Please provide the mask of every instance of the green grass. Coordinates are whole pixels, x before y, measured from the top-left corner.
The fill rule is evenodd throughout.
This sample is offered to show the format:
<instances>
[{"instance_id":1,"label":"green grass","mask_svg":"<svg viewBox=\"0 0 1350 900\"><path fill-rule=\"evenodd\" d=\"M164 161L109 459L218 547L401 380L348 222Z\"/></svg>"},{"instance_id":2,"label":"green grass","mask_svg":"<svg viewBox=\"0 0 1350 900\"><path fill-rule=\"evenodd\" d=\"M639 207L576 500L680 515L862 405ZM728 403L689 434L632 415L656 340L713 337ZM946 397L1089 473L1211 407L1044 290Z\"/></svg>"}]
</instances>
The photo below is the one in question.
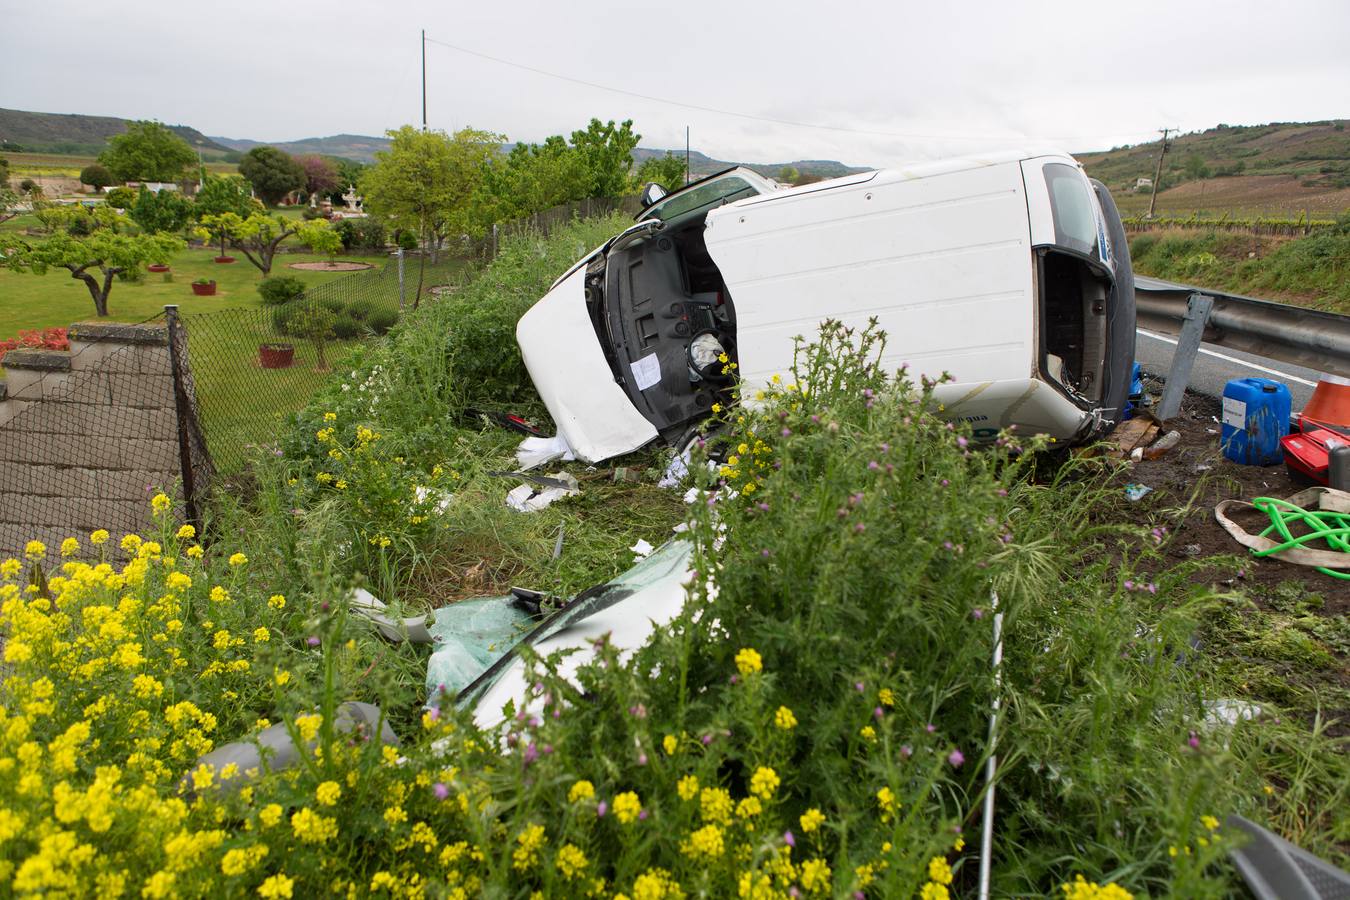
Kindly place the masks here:
<instances>
[{"instance_id":1,"label":"green grass","mask_svg":"<svg viewBox=\"0 0 1350 900\"><path fill-rule=\"evenodd\" d=\"M116 281L109 297L110 321L142 321L162 312L165 304L178 304L183 315L259 304L257 286L264 276L237 251L231 251L237 261L228 265L214 263L215 249L189 249L168 260L172 272L164 274L144 273L138 282ZM73 279L65 269L53 270L42 276L0 268L0 336L9 337L21 329L60 327L95 318L92 299L83 281ZM273 274L294 276L314 286L351 273L328 273L289 269L288 263L326 260L324 256L309 254L283 254L274 259ZM217 281L217 295L199 298L192 293L190 282L203 277ZM383 256L368 259L378 267L385 263Z\"/></svg>"}]
</instances>

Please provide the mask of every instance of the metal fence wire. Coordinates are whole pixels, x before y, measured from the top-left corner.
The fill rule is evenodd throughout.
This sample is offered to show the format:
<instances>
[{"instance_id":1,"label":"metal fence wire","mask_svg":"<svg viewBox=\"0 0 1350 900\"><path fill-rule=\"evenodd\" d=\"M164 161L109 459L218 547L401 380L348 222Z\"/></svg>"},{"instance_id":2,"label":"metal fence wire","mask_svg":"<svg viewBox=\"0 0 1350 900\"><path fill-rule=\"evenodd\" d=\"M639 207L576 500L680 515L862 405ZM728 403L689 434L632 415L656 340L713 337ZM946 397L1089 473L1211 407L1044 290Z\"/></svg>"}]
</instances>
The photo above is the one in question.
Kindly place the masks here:
<instances>
[{"instance_id":1,"label":"metal fence wire","mask_svg":"<svg viewBox=\"0 0 1350 900\"><path fill-rule=\"evenodd\" d=\"M302 297L281 305L236 308L181 317L200 426L217 475L230 475L241 470L253 454L269 451L276 443L286 418L302 408L330 375L332 364L354 345L387 332L414 303L420 259L404 259L404 288L400 293L399 260L390 260L386 265L332 280L307 290ZM428 259L422 279L424 299L452 284L463 270L463 261L442 252L434 263Z\"/></svg>"},{"instance_id":2,"label":"metal fence wire","mask_svg":"<svg viewBox=\"0 0 1350 900\"><path fill-rule=\"evenodd\" d=\"M177 412L163 316L144 324L88 326L88 335L72 328L72 351L12 350L5 357L6 380L0 383L0 556L20 556L29 540L42 541L48 558L58 558L66 538L77 538L80 547L67 552L86 558L98 552L87 539L92 530L107 529L115 542L123 534L141 531L150 517L150 498L161 489L174 496L180 476Z\"/></svg>"}]
</instances>

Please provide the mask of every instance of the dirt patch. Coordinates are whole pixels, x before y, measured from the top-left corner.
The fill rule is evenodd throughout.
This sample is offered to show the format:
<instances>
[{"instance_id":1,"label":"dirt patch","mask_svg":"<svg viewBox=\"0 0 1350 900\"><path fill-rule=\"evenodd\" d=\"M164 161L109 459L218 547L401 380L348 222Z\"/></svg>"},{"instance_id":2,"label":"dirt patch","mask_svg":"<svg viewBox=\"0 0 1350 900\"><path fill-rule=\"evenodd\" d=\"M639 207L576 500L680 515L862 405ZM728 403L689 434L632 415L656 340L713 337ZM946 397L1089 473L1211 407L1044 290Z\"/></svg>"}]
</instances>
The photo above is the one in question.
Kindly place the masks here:
<instances>
[{"instance_id":1,"label":"dirt patch","mask_svg":"<svg viewBox=\"0 0 1350 900\"><path fill-rule=\"evenodd\" d=\"M373 264L345 261L333 261L329 262L302 262L288 264L288 268L307 271L344 272L357 271L374 268Z\"/></svg>"},{"instance_id":2,"label":"dirt patch","mask_svg":"<svg viewBox=\"0 0 1350 900\"><path fill-rule=\"evenodd\" d=\"M1179 445L1161 458L1136 462L1118 477L1122 492L1127 483L1148 485L1153 490L1137 502L1123 504L1125 517L1151 527L1163 521L1169 529L1163 540L1163 552L1175 563L1218 556L1236 557L1236 565L1202 567L1194 578L1231 595L1205 617L1202 639L1238 694L1257 701L1272 701L1306 716L1340 720L1328 729L1330 734L1350 734L1350 584L1305 567L1252 556L1215 521L1212 508L1222 500L1290 496L1306 486L1293 480L1284 465L1265 467L1242 466L1225 459L1219 450L1220 400L1188 392L1179 415L1168 424L1182 434ZM1232 516L1250 532L1260 532L1269 522L1264 515L1252 512ZM1148 385L1152 393L1161 390L1157 384Z\"/></svg>"}]
</instances>

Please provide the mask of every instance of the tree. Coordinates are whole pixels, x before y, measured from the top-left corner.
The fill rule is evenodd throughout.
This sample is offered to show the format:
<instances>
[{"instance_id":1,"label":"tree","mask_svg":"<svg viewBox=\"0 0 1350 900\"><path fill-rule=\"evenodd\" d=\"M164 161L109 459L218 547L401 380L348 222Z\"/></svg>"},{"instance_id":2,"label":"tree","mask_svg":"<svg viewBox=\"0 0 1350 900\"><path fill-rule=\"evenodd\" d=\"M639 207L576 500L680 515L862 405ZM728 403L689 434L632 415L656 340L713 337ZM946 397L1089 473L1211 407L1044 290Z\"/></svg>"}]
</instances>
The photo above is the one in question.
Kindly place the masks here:
<instances>
[{"instance_id":1,"label":"tree","mask_svg":"<svg viewBox=\"0 0 1350 900\"><path fill-rule=\"evenodd\" d=\"M7 183L0 182L0 224L21 214L17 208L18 200L18 194L8 187Z\"/></svg>"},{"instance_id":2,"label":"tree","mask_svg":"<svg viewBox=\"0 0 1350 900\"><path fill-rule=\"evenodd\" d=\"M192 204L174 191L164 191L154 192L142 187L136 201L131 207L129 214L133 221L145 232L178 232L185 226L192 212Z\"/></svg>"},{"instance_id":3,"label":"tree","mask_svg":"<svg viewBox=\"0 0 1350 900\"><path fill-rule=\"evenodd\" d=\"M217 216L227 213L233 213L240 218L246 218L255 212L265 211L259 202L252 198L248 184L239 176L226 177L206 175L193 203L193 218L200 222L207 216ZM219 241L221 257L225 255L227 234L218 228L211 236Z\"/></svg>"},{"instance_id":4,"label":"tree","mask_svg":"<svg viewBox=\"0 0 1350 900\"><path fill-rule=\"evenodd\" d=\"M788 165L784 165L780 170L777 177L778 181L789 184L795 184L800 177L800 173L795 167Z\"/></svg>"},{"instance_id":5,"label":"tree","mask_svg":"<svg viewBox=\"0 0 1350 900\"><path fill-rule=\"evenodd\" d=\"M312 154L296 158L305 175L304 190L311 195L327 195L339 186L337 167L331 161L320 156Z\"/></svg>"},{"instance_id":6,"label":"tree","mask_svg":"<svg viewBox=\"0 0 1350 900\"><path fill-rule=\"evenodd\" d=\"M79 177L81 183L95 188L96 192L115 183L112 175L106 167L95 162L81 170Z\"/></svg>"},{"instance_id":7,"label":"tree","mask_svg":"<svg viewBox=\"0 0 1350 900\"><path fill-rule=\"evenodd\" d=\"M1192 180L1209 178L1210 170L1203 156L1198 153L1192 153L1186 159L1184 165L1184 170L1187 178Z\"/></svg>"},{"instance_id":8,"label":"tree","mask_svg":"<svg viewBox=\"0 0 1350 900\"><path fill-rule=\"evenodd\" d=\"M300 307L288 318L288 329L297 336L311 340L315 346L316 356L315 370L320 371L328 371L329 367L325 354L325 346L327 341L335 338L334 327L337 321L337 316L333 311L316 302L307 302L301 300L295 301Z\"/></svg>"},{"instance_id":9,"label":"tree","mask_svg":"<svg viewBox=\"0 0 1350 900\"><path fill-rule=\"evenodd\" d=\"M616 198L631 192L635 186L631 177L632 153L642 136L632 131L632 120L626 120L616 127L613 120L603 124L593 117L584 131L574 131L571 136L572 145L585 161L590 177L588 197Z\"/></svg>"},{"instance_id":10,"label":"tree","mask_svg":"<svg viewBox=\"0 0 1350 900\"><path fill-rule=\"evenodd\" d=\"M107 192L105 200L105 205L112 208L126 210L131 208L134 204L137 196L135 192L128 188L124 187L115 187Z\"/></svg>"},{"instance_id":11,"label":"tree","mask_svg":"<svg viewBox=\"0 0 1350 900\"><path fill-rule=\"evenodd\" d=\"M287 153L271 146L259 146L249 150L239 164L239 171L250 184L257 195L265 204L273 207L293 191L303 188L306 180L306 173L299 163Z\"/></svg>"},{"instance_id":12,"label":"tree","mask_svg":"<svg viewBox=\"0 0 1350 900\"><path fill-rule=\"evenodd\" d=\"M197 160L196 154L186 142L161 123L150 121L129 122L126 131L109 139L109 147L98 156L98 161L109 170L115 182L136 181L177 182Z\"/></svg>"},{"instance_id":13,"label":"tree","mask_svg":"<svg viewBox=\"0 0 1350 900\"><path fill-rule=\"evenodd\" d=\"M472 223L473 197L488 161L496 155L502 136L470 128L459 131L452 138L440 131L422 131L410 126L387 132L391 142L390 150L377 152L377 162L365 174L361 184L367 210L395 228L412 231L419 235L423 244L436 249L449 233L469 230ZM419 266L418 290L415 295L414 308L419 304L425 271L424 255Z\"/></svg>"},{"instance_id":14,"label":"tree","mask_svg":"<svg viewBox=\"0 0 1350 900\"><path fill-rule=\"evenodd\" d=\"M668 191L675 191L685 186L686 165L684 159L668 152L662 157L651 157L645 160L638 169L636 179L639 184L658 183Z\"/></svg>"},{"instance_id":15,"label":"tree","mask_svg":"<svg viewBox=\"0 0 1350 900\"><path fill-rule=\"evenodd\" d=\"M5 189L9 188L9 182L10 172L8 159L0 156L0 189Z\"/></svg>"},{"instance_id":16,"label":"tree","mask_svg":"<svg viewBox=\"0 0 1350 900\"><path fill-rule=\"evenodd\" d=\"M326 220L296 221L255 211L244 218L233 211L216 215L205 215L200 218L202 228L197 231L204 239L213 234L222 235L252 263L265 276L269 274L279 245L289 237L295 236L317 253L335 254L341 250L341 238Z\"/></svg>"},{"instance_id":17,"label":"tree","mask_svg":"<svg viewBox=\"0 0 1350 900\"><path fill-rule=\"evenodd\" d=\"M22 245L5 260L5 265L16 271L44 275L52 268L62 267L69 270L72 278L84 281L95 304L96 316L108 316L108 298L116 275L136 271L146 263L163 261L185 248L184 241L163 233L131 235L119 234L107 228L99 228L87 237L76 237L62 230L38 243ZM94 272L101 273L101 280Z\"/></svg>"}]
</instances>

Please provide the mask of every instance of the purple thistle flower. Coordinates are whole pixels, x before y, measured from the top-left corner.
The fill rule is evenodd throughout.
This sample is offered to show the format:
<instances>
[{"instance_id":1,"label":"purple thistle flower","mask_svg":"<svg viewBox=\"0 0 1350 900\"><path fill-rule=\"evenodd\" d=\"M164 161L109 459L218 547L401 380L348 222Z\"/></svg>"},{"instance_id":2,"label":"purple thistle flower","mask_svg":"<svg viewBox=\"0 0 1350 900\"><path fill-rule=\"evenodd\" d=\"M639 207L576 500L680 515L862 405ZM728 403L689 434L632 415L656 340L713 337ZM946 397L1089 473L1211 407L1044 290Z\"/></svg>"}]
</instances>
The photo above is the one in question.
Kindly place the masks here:
<instances>
[{"instance_id":1,"label":"purple thistle flower","mask_svg":"<svg viewBox=\"0 0 1350 900\"><path fill-rule=\"evenodd\" d=\"M971 615L973 619L978 620L982 619L984 615L984 611L981 607L977 607L972 610Z\"/></svg>"},{"instance_id":2,"label":"purple thistle flower","mask_svg":"<svg viewBox=\"0 0 1350 900\"><path fill-rule=\"evenodd\" d=\"M949 551L953 550L954 546L951 541L944 541L942 545L944 549Z\"/></svg>"},{"instance_id":3,"label":"purple thistle flower","mask_svg":"<svg viewBox=\"0 0 1350 900\"><path fill-rule=\"evenodd\" d=\"M880 450L884 453L889 452L890 446L888 442L884 442L880 444Z\"/></svg>"},{"instance_id":4,"label":"purple thistle flower","mask_svg":"<svg viewBox=\"0 0 1350 900\"><path fill-rule=\"evenodd\" d=\"M713 740L713 735L709 733L702 736L701 741L703 745L707 746L711 744Z\"/></svg>"},{"instance_id":5,"label":"purple thistle flower","mask_svg":"<svg viewBox=\"0 0 1350 900\"><path fill-rule=\"evenodd\" d=\"M645 808L639 810L638 819L641 820L646 820L649 814L647 809Z\"/></svg>"},{"instance_id":6,"label":"purple thistle flower","mask_svg":"<svg viewBox=\"0 0 1350 900\"><path fill-rule=\"evenodd\" d=\"M930 734L934 733L936 731L936 727L933 723L928 723L925 727L926 732Z\"/></svg>"},{"instance_id":7,"label":"purple thistle flower","mask_svg":"<svg viewBox=\"0 0 1350 900\"><path fill-rule=\"evenodd\" d=\"M940 480L940 485L943 487L949 486L950 484L949 480L945 478Z\"/></svg>"},{"instance_id":8,"label":"purple thistle flower","mask_svg":"<svg viewBox=\"0 0 1350 900\"><path fill-rule=\"evenodd\" d=\"M596 812L597 818L603 818L606 814L609 807L607 801L601 800L597 805Z\"/></svg>"},{"instance_id":9,"label":"purple thistle flower","mask_svg":"<svg viewBox=\"0 0 1350 900\"><path fill-rule=\"evenodd\" d=\"M865 691L865 684L860 681L859 682L855 682L854 687L856 691L861 693Z\"/></svg>"},{"instance_id":10,"label":"purple thistle flower","mask_svg":"<svg viewBox=\"0 0 1350 900\"><path fill-rule=\"evenodd\" d=\"M790 847L795 847L795 837L790 829L783 833L783 840L786 845Z\"/></svg>"},{"instance_id":11,"label":"purple thistle flower","mask_svg":"<svg viewBox=\"0 0 1350 900\"><path fill-rule=\"evenodd\" d=\"M959 749L955 749L948 755L947 759L948 763L955 768L959 768L964 762L965 758Z\"/></svg>"},{"instance_id":12,"label":"purple thistle flower","mask_svg":"<svg viewBox=\"0 0 1350 900\"><path fill-rule=\"evenodd\" d=\"M864 389L862 393L864 398L870 399L873 397L873 393L871 389Z\"/></svg>"},{"instance_id":13,"label":"purple thistle flower","mask_svg":"<svg viewBox=\"0 0 1350 900\"><path fill-rule=\"evenodd\" d=\"M900 752L902 756L908 758L912 756L913 751L911 746L907 744L900 746Z\"/></svg>"},{"instance_id":14,"label":"purple thistle flower","mask_svg":"<svg viewBox=\"0 0 1350 900\"><path fill-rule=\"evenodd\" d=\"M528 766L536 760L538 756L538 749L532 741L524 750L522 756L524 764Z\"/></svg>"},{"instance_id":15,"label":"purple thistle flower","mask_svg":"<svg viewBox=\"0 0 1350 900\"><path fill-rule=\"evenodd\" d=\"M637 762L639 766L646 766L648 763L647 753L643 752L638 755Z\"/></svg>"},{"instance_id":16,"label":"purple thistle flower","mask_svg":"<svg viewBox=\"0 0 1350 900\"><path fill-rule=\"evenodd\" d=\"M792 430L788 427L783 427L780 432L781 437L786 438L792 435Z\"/></svg>"},{"instance_id":17,"label":"purple thistle flower","mask_svg":"<svg viewBox=\"0 0 1350 900\"><path fill-rule=\"evenodd\" d=\"M307 638L307 645L311 647L317 647L321 644L319 637L315 636L311 636Z\"/></svg>"},{"instance_id":18,"label":"purple thistle flower","mask_svg":"<svg viewBox=\"0 0 1350 900\"><path fill-rule=\"evenodd\" d=\"M449 794L449 789L447 785L441 782L438 782L433 785L433 792L438 800L445 800Z\"/></svg>"},{"instance_id":19,"label":"purple thistle flower","mask_svg":"<svg viewBox=\"0 0 1350 900\"><path fill-rule=\"evenodd\" d=\"M864 532L866 527L864 523L860 522L855 524L854 529L855 532L860 534Z\"/></svg>"},{"instance_id":20,"label":"purple thistle flower","mask_svg":"<svg viewBox=\"0 0 1350 900\"><path fill-rule=\"evenodd\" d=\"M880 469L880 465L877 461L873 460L868 462L867 467L870 471L876 471Z\"/></svg>"},{"instance_id":21,"label":"purple thistle flower","mask_svg":"<svg viewBox=\"0 0 1350 900\"><path fill-rule=\"evenodd\" d=\"M810 417L811 422L814 424L820 424L820 419L819 415L813 414Z\"/></svg>"},{"instance_id":22,"label":"purple thistle flower","mask_svg":"<svg viewBox=\"0 0 1350 900\"><path fill-rule=\"evenodd\" d=\"M770 549L766 548L761 550L761 556L764 558L769 558L772 554Z\"/></svg>"},{"instance_id":23,"label":"purple thistle flower","mask_svg":"<svg viewBox=\"0 0 1350 900\"><path fill-rule=\"evenodd\" d=\"M546 755L551 755L554 751L554 747L550 744L545 744L542 748L542 752Z\"/></svg>"},{"instance_id":24,"label":"purple thistle flower","mask_svg":"<svg viewBox=\"0 0 1350 900\"><path fill-rule=\"evenodd\" d=\"M766 512L770 510L770 507L768 503L762 501L757 504L757 508L762 512Z\"/></svg>"},{"instance_id":25,"label":"purple thistle flower","mask_svg":"<svg viewBox=\"0 0 1350 900\"><path fill-rule=\"evenodd\" d=\"M963 449L967 447L968 443L967 439L962 436L958 436L956 441L959 448Z\"/></svg>"},{"instance_id":26,"label":"purple thistle flower","mask_svg":"<svg viewBox=\"0 0 1350 900\"><path fill-rule=\"evenodd\" d=\"M876 706L873 711L873 716L878 720L882 719L884 715L884 711L881 706Z\"/></svg>"},{"instance_id":27,"label":"purple thistle flower","mask_svg":"<svg viewBox=\"0 0 1350 900\"><path fill-rule=\"evenodd\" d=\"M1192 749L1198 750L1200 746L1200 741L1197 732L1191 731L1189 735L1188 744Z\"/></svg>"}]
</instances>

